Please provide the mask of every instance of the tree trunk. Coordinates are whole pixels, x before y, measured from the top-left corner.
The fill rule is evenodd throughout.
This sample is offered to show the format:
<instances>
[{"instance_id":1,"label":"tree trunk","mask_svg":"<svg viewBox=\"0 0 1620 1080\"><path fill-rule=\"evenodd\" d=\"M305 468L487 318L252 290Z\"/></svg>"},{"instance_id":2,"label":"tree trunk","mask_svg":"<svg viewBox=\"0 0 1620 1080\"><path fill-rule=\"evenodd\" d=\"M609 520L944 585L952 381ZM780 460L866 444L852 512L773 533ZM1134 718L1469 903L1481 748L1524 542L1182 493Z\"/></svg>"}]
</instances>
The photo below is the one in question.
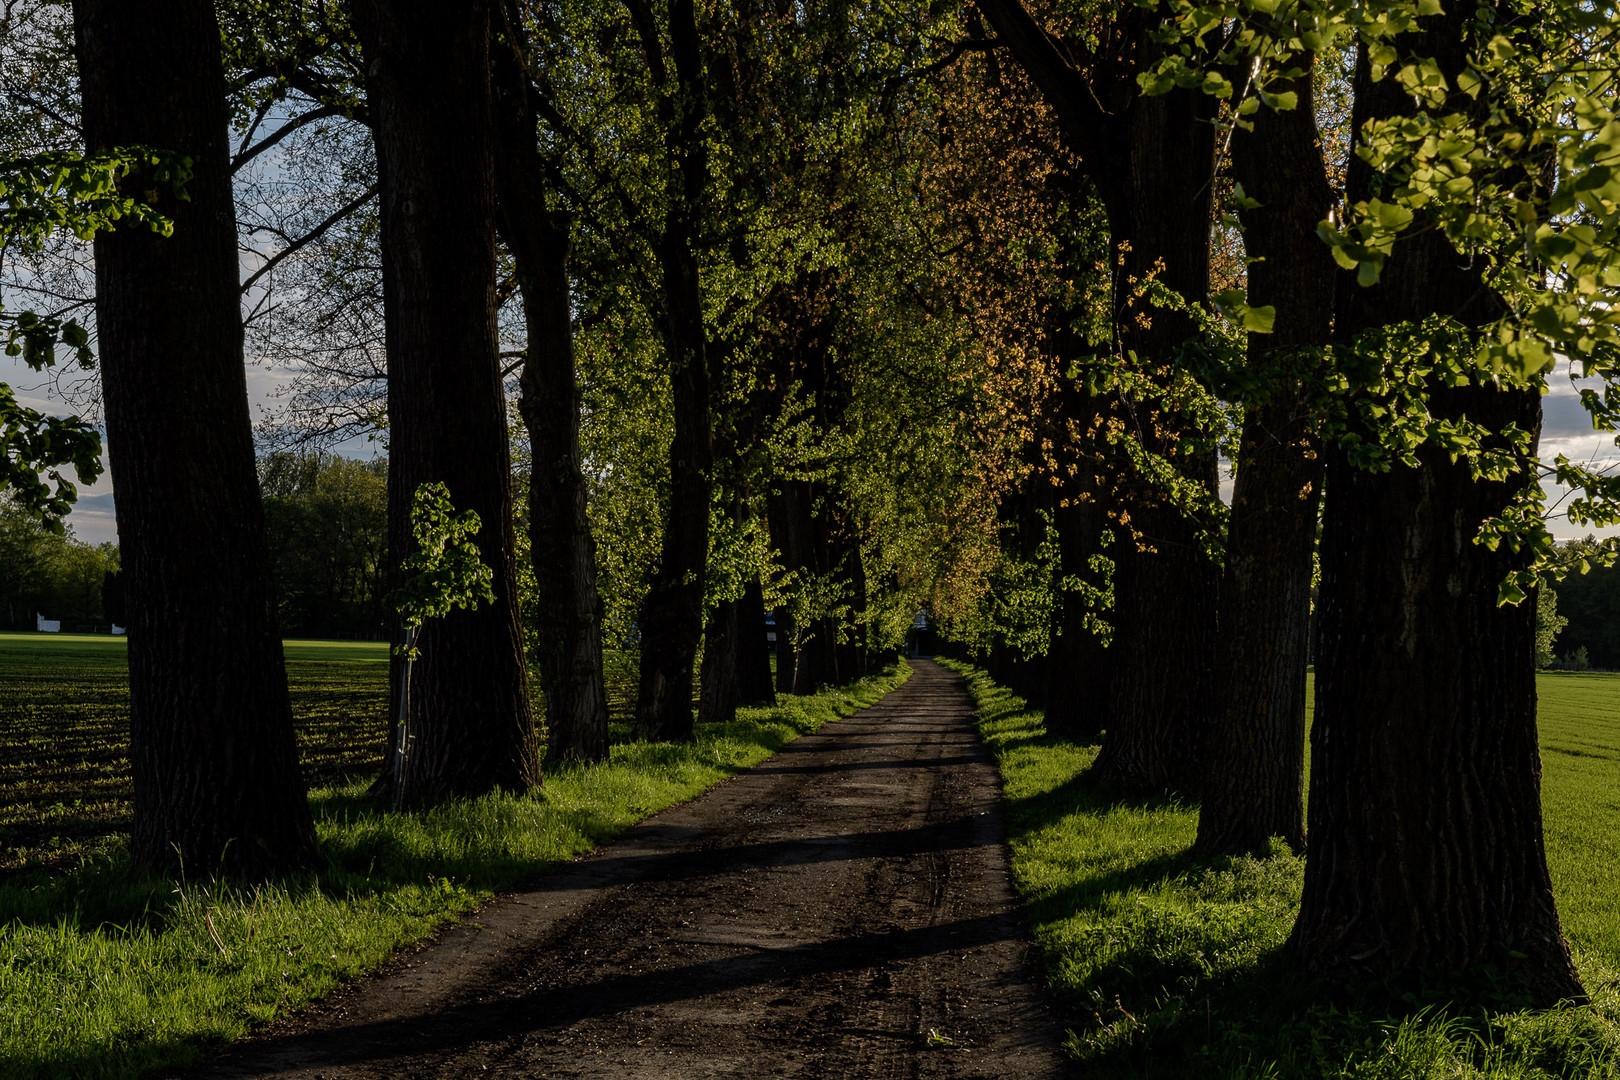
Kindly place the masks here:
<instances>
[{"instance_id":1,"label":"tree trunk","mask_svg":"<svg viewBox=\"0 0 1620 1080\"><path fill-rule=\"evenodd\" d=\"M658 569L641 610L642 639L637 708L637 735L645 739L689 740L693 733L692 695L693 667L702 629L713 457L706 334L698 262L694 246L707 180L708 158L702 131L706 99L693 0L672 0L669 11L671 49L681 100L679 109L667 93L660 108L670 150L669 203L658 250L663 292L658 322L670 367L675 432L670 449L671 491Z\"/></svg>"},{"instance_id":2,"label":"tree trunk","mask_svg":"<svg viewBox=\"0 0 1620 1080\"><path fill-rule=\"evenodd\" d=\"M1202 722L1212 672L1218 573L1198 542L1200 525L1144 481L1129 477L1121 494L1130 519L1124 528L1114 523L1115 611L1108 724L1092 774L1097 783L1123 796L1197 787ZM1177 90L1158 97L1135 97L1113 131L1113 153L1095 167L1094 178L1107 211L1119 270L1115 288L1115 324L1121 355L1133 354L1150 375L1174 370L1177 349L1198 332L1188 315L1154 307L1133 293L1151 274L1193 307L1207 303L1214 144L1209 99L1196 91ZM1119 404L1144 449L1167 456L1182 475L1214 491L1216 462L1214 451L1188 452L1180 443L1189 421L1160 406L1127 399ZM1178 676L1165 678L1166 659L1174 657Z\"/></svg>"},{"instance_id":3,"label":"tree trunk","mask_svg":"<svg viewBox=\"0 0 1620 1080\"><path fill-rule=\"evenodd\" d=\"M1151 377L1174 370L1177 347L1197 332L1188 316L1148 306L1134 294L1152 276L1195 307L1207 302L1214 146L1213 99L1196 90L1179 89L1152 98L1142 94L1135 77L1157 59L1157 12L1125 5L1108 24L1088 67L1076 67L1068 57L1089 55L1093 45L1075 40L1067 55L1018 0L981 0L979 7L1055 110L1105 208L1115 256L1114 324L1119 355L1135 354L1135 366ZM1122 796L1196 784L1200 720L1213 662L1217 573L1198 545L1199 527L1145 483L1130 482L1118 495L1132 527L1143 534L1141 551L1126 529L1116 527L1114 633L1109 723L1092 776ZM1177 447L1189 421L1155 405L1121 399L1121 415L1144 449L1170 458L1185 477L1214 487L1214 453L1186 453ZM1165 679L1166 658L1174 658L1178 677Z\"/></svg>"},{"instance_id":4,"label":"tree trunk","mask_svg":"<svg viewBox=\"0 0 1620 1080\"><path fill-rule=\"evenodd\" d=\"M519 408L530 438L531 458L528 511L531 561L536 585L536 660L546 704L546 764L602 761L608 753L608 719L601 647L601 603L597 588L594 543L587 514L587 485L582 471L579 438L580 403L576 375L567 266L570 243L567 224L547 213L542 164L536 145L537 121L527 76L520 63L518 30L507 24L503 38L492 44L491 72L496 96L495 160L501 229L513 258L524 302L527 348L520 379Z\"/></svg>"},{"instance_id":5,"label":"tree trunk","mask_svg":"<svg viewBox=\"0 0 1620 1080\"><path fill-rule=\"evenodd\" d=\"M134 803L131 855L141 866L206 875L218 872L258 878L308 867L316 860L315 836L298 762L255 465L244 371L236 231L229 175L228 114L218 26L211 4L194 0L160 4L135 0L76 0L74 10L86 146L91 153L141 143L190 157L193 171L181 201L164 182L144 172L124 178L123 187L173 219L173 236L164 238L131 223L95 239L97 318L107 437L129 610L130 753Z\"/></svg>"},{"instance_id":6,"label":"tree trunk","mask_svg":"<svg viewBox=\"0 0 1620 1080\"><path fill-rule=\"evenodd\" d=\"M845 513L837 524L831 552L833 565L848 586L849 613L837 633L843 638L835 644L837 666L836 685L845 685L863 677L867 672L864 623L865 611L865 580L859 539L854 530L852 515Z\"/></svg>"},{"instance_id":7,"label":"tree trunk","mask_svg":"<svg viewBox=\"0 0 1620 1080\"><path fill-rule=\"evenodd\" d=\"M1497 607L1497 586L1521 557L1472 543L1481 520L1500 511L1528 474L1503 484L1471 480L1467 464L1425 447L1418 466L1375 473L1356 470L1340 449L1329 454L1322 560L1320 627L1305 884L1292 944L1307 968L1336 979L1378 978L1410 969L1464 969L1486 965L1524 978L1539 1005L1585 996L1561 933L1542 843L1533 658L1534 606ZM1395 244L1378 285L1366 290L1341 280L1336 332L1346 342L1361 331L1440 313L1475 327L1495 316L1496 300L1439 231L1419 222ZM1434 390L1429 409L1437 419L1463 416L1497 430L1510 421L1531 432L1540 426L1537 394L1484 384ZM1420 30L1396 40L1401 49L1435 59L1450 79L1466 62L1467 9L1419 21ZM1364 51L1357 64L1354 131L1371 118L1409 114L1415 106L1395 82L1372 83ZM1350 201L1366 197L1373 177L1364 162L1351 158Z\"/></svg>"},{"instance_id":8,"label":"tree trunk","mask_svg":"<svg viewBox=\"0 0 1620 1080\"><path fill-rule=\"evenodd\" d=\"M725 601L718 604L711 614L705 633L700 681L700 702L699 721L706 723L728 723L735 719L736 710L741 701L737 676L738 639L740 632L739 601Z\"/></svg>"},{"instance_id":9,"label":"tree trunk","mask_svg":"<svg viewBox=\"0 0 1620 1080\"><path fill-rule=\"evenodd\" d=\"M1088 603L1079 591L1060 592L1048 652L1045 719L1048 732L1083 744L1099 740L1109 711L1112 674L1110 649L1087 627ZM1055 510L1054 519L1059 534L1060 570L1064 575L1094 579L1088 557L1097 551L1097 537L1101 530L1100 515L1093 504L1078 503ZM1100 612L1103 618L1112 620L1113 612Z\"/></svg>"},{"instance_id":10,"label":"tree trunk","mask_svg":"<svg viewBox=\"0 0 1620 1080\"><path fill-rule=\"evenodd\" d=\"M1129 539L1114 544L1116 605L1115 634L1108 651L1113 660L1108 723L1091 775L1096 784L1123 798L1174 790L1195 791L1199 778L1200 721L1210 673L1216 580L1213 567L1196 544L1193 525L1171 506L1151 505L1134 509L1131 521L1151 550L1137 550ZM1212 459L1200 481L1214 486ZM1174 677L1167 677L1167 659L1174 658Z\"/></svg>"},{"instance_id":11,"label":"tree trunk","mask_svg":"<svg viewBox=\"0 0 1620 1080\"><path fill-rule=\"evenodd\" d=\"M825 572L826 550L822 516L814 513L813 508L818 499L818 485L801 480L778 480L776 490L768 500L768 520L773 544L780 554L785 568L809 577L821 576ZM777 627L779 644L778 687L796 695L810 694L836 678L836 655L833 645L836 626L829 618L816 618L799 627L791 617L784 623L779 614ZM788 638L793 662L786 673L786 686L779 648L785 634Z\"/></svg>"},{"instance_id":12,"label":"tree trunk","mask_svg":"<svg viewBox=\"0 0 1620 1080\"><path fill-rule=\"evenodd\" d=\"M409 700L410 747L404 772L404 795L413 803L500 789L523 790L540 781L516 599L509 450L496 336L494 202L488 66L489 10L485 2L449 8L419 0L363 0L354 5L354 19L366 54L367 92L378 159L390 433L389 509L391 557L396 568L413 545L408 510L420 484L444 481L457 510L476 510L483 525L476 538L483 559L493 570L495 601L472 611L458 610L423 627Z\"/></svg>"},{"instance_id":13,"label":"tree trunk","mask_svg":"<svg viewBox=\"0 0 1620 1080\"><path fill-rule=\"evenodd\" d=\"M1217 854L1264 853L1275 835L1299 852L1304 846L1304 744L1311 583L1322 475L1320 439L1298 386L1318 364L1311 352L1326 346L1332 314L1334 262L1314 233L1336 196L1326 178L1315 119L1309 64L1291 86L1299 95L1297 108L1283 113L1261 108L1251 132L1235 132L1232 147L1235 176L1259 207L1242 211L1249 265L1249 304L1276 306L1274 333L1248 337L1250 374L1264 380L1260 398L1247 403L1220 592L1215 707L1207 740L1197 848Z\"/></svg>"},{"instance_id":14,"label":"tree trunk","mask_svg":"<svg viewBox=\"0 0 1620 1080\"><path fill-rule=\"evenodd\" d=\"M793 624L791 612L785 607L774 608L774 619L776 631L776 657L775 690L782 693L792 693L797 663L797 657L792 643L793 635Z\"/></svg>"},{"instance_id":15,"label":"tree trunk","mask_svg":"<svg viewBox=\"0 0 1620 1080\"><path fill-rule=\"evenodd\" d=\"M738 609L737 670L738 693L740 701L745 704L772 703L775 695L770 662L762 584L755 578L748 583Z\"/></svg>"}]
</instances>

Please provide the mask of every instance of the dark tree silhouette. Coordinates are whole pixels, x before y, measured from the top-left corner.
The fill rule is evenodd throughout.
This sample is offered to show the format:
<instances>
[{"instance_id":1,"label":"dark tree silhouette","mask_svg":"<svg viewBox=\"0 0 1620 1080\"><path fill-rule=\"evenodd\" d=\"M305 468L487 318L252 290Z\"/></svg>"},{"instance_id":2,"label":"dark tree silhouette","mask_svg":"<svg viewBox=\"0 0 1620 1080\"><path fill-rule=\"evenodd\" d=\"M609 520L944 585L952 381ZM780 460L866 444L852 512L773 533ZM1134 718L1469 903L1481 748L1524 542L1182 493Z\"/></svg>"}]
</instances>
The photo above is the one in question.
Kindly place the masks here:
<instances>
[{"instance_id":1,"label":"dark tree silhouette","mask_svg":"<svg viewBox=\"0 0 1620 1080\"><path fill-rule=\"evenodd\" d=\"M536 594L537 663L546 703L546 762L597 761L606 757L608 719L601 644L601 603L597 588L595 549L586 510L587 485L582 471L579 435L580 398L576 375L568 268L570 241L568 221L548 212L543 170L536 142L538 121L525 66L523 40L515 17L507 16L492 47L492 74L496 98L496 174L502 235L513 258L524 305L527 351L521 371L519 405L529 436L531 455L528 526Z\"/></svg>"},{"instance_id":2,"label":"dark tree silhouette","mask_svg":"<svg viewBox=\"0 0 1620 1080\"><path fill-rule=\"evenodd\" d=\"M1315 232L1336 197L1327 178L1315 116L1311 65L1306 61L1303 75L1278 87L1298 92L1298 106L1288 111L1261 110L1250 130L1235 130L1232 145L1233 175L1258 205L1241 210L1248 266L1249 304L1275 306L1273 333L1248 336L1249 371L1261 384L1260 396L1246 406L1220 592L1214 706L1205 743L1205 766L1197 845L1207 853L1263 853L1276 835L1297 851L1304 848L1304 741L1311 585L1323 472L1316 419L1299 388L1309 379L1327 342L1333 307L1334 262Z\"/></svg>"},{"instance_id":3,"label":"dark tree silhouette","mask_svg":"<svg viewBox=\"0 0 1620 1080\"><path fill-rule=\"evenodd\" d=\"M489 66L490 22L487 2L448 6L419 0L364 0L353 8L366 59L367 95L378 159L390 433L390 545L396 567L412 543L408 512L420 484L443 481L457 510L475 510L483 523L475 541L494 574L494 603L433 620L423 631L409 701L412 742L404 774L405 796L413 801L528 787L540 780L516 598L509 449L496 339L494 193Z\"/></svg>"},{"instance_id":4,"label":"dark tree silhouette","mask_svg":"<svg viewBox=\"0 0 1620 1080\"><path fill-rule=\"evenodd\" d=\"M134 813L130 852L140 865L205 874L218 870L255 877L308 867L315 859L315 836L298 763L253 452L244 370L235 220L229 174L228 117L218 22L207 0L77 0L74 9L86 145L91 152L144 143L190 159L184 199L156 169L125 176L123 185L173 220L173 235L165 238L139 226L100 233L95 240L97 315L103 395L129 614L129 663Z\"/></svg>"},{"instance_id":5,"label":"dark tree silhouette","mask_svg":"<svg viewBox=\"0 0 1620 1080\"><path fill-rule=\"evenodd\" d=\"M1497 607L1497 586L1523 557L1472 543L1480 522L1498 513L1528 476L1523 472L1503 483L1472 479L1468 464L1432 446L1419 451L1419 464L1379 473L1356 469L1342 450L1329 449L1322 559L1320 631L1304 892L1291 944L1309 968L1333 977L1353 978L1424 967L1456 970L1485 965L1524 976L1539 1005L1584 996L1559 925L1543 848L1534 671L1534 603ZM1416 228L1398 240L1377 285L1363 289L1341 274L1335 333L1347 342L1360 333L1440 314L1471 327L1495 318L1499 302L1438 229ZM1429 409L1436 419L1466 417L1491 429L1539 430L1540 404L1537 392L1486 384L1433 388ZM1461 4L1396 40L1401 51L1435 59L1451 86L1466 60L1472 12ZM1396 81L1373 82L1364 49L1357 62L1353 131L1374 119L1409 115L1418 106ZM1351 202L1368 197L1375 179L1369 166L1353 157L1347 185ZM1468 109L1460 96L1447 107Z\"/></svg>"}]
</instances>

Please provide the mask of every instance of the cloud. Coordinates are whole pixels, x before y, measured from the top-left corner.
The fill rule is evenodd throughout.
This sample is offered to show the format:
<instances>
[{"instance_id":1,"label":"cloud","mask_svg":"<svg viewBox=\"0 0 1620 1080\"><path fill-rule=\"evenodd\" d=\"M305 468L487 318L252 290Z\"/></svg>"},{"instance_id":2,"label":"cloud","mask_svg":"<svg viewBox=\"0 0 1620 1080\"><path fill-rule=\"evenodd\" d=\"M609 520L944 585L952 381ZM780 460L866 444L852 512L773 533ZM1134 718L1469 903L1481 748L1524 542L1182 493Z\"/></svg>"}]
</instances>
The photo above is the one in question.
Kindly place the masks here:
<instances>
[{"instance_id":1,"label":"cloud","mask_svg":"<svg viewBox=\"0 0 1620 1080\"><path fill-rule=\"evenodd\" d=\"M1543 462L1551 463L1561 454L1592 469L1620 468L1620 452L1613 434L1596 431L1579 395L1581 388L1602 389L1602 381L1598 379L1572 379L1561 374L1549 379L1549 392L1542 397L1543 421L1539 452ZM1620 528L1593 529L1569 522L1561 513L1561 508L1574 494L1571 490L1549 482L1544 484L1548 498L1550 531L1560 540L1580 538L1589 534L1603 538L1620 534Z\"/></svg>"},{"instance_id":2,"label":"cloud","mask_svg":"<svg viewBox=\"0 0 1620 1080\"><path fill-rule=\"evenodd\" d=\"M90 488L81 486L79 498L66 520L78 540L92 544L118 541L113 495L110 490L96 494L85 494ZM97 487L103 486L99 481Z\"/></svg>"}]
</instances>

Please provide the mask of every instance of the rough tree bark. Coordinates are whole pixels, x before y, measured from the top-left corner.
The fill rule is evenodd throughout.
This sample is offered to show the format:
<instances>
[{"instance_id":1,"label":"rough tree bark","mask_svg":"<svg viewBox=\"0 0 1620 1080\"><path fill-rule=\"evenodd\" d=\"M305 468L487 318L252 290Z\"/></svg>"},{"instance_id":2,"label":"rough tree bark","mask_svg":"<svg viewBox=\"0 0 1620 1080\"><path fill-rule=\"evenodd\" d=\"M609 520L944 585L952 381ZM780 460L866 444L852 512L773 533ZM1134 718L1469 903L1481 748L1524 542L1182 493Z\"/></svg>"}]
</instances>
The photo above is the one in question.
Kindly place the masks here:
<instances>
[{"instance_id":1,"label":"rough tree bark","mask_svg":"<svg viewBox=\"0 0 1620 1080\"><path fill-rule=\"evenodd\" d=\"M494 195L489 79L489 5L481 2L451 7L420 0L360 0L353 13L365 54L367 93L378 160L390 433L389 505L391 556L396 567L412 546L409 517L412 495L422 482L444 481L457 510L475 510L483 523L475 541L494 575L495 602L433 620L423 630L409 698L412 742L406 761L403 796L414 802L502 789L523 790L540 781L516 599L509 450L496 337Z\"/></svg>"},{"instance_id":2,"label":"rough tree bark","mask_svg":"<svg viewBox=\"0 0 1620 1080\"><path fill-rule=\"evenodd\" d=\"M1307 61L1303 75L1281 88L1298 92L1298 107L1284 113L1262 108L1252 130L1233 133L1233 175L1259 206L1241 211L1249 269L1249 304L1276 306L1274 333L1249 335L1249 372L1262 382L1261 398L1246 405L1220 594L1214 708L1205 744L1205 765L1197 848L1212 854L1264 853L1272 837L1281 837L1297 852L1304 846L1304 744L1311 583L1322 475L1320 440L1300 388L1316 365L1311 352L1326 346L1333 309L1334 262L1315 232L1336 198L1325 172L1315 118L1311 66Z\"/></svg>"},{"instance_id":3,"label":"rough tree bark","mask_svg":"<svg viewBox=\"0 0 1620 1080\"><path fill-rule=\"evenodd\" d=\"M1465 464L1427 447L1417 467L1374 473L1354 469L1341 451L1329 452L1322 562L1320 626L1305 882L1292 946L1308 969L1336 979L1375 978L1410 969L1463 969L1486 964L1523 977L1540 1005L1584 996L1559 927L1542 841L1533 657L1533 605L1497 607L1497 586L1518 558L1471 542L1481 520L1498 512L1527 475L1502 484L1472 480ZM1438 230L1415 228L1397 242L1377 286L1365 290L1341 281L1335 333L1347 342L1360 331L1441 314L1477 326L1496 315L1496 300ZM1436 418L1463 416L1495 429L1512 421L1528 431L1540 427L1536 393L1487 385L1435 390L1429 409ZM1469 8L1421 20L1397 47L1436 60L1450 78L1464 64ZM1353 131L1372 118L1404 115L1415 106L1393 80L1373 84L1364 52L1358 61ZM1351 158L1350 200L1366 197L1374 180L1369 167Z\"/></svg>"},{"instance_id":4,"label":"rough tree bark","mask_svg":"<svg viewBox=\"0 0 1620 1080\"><path fill-rule=\"evenodd\" d=\"M528 511L530 550L536 589L536 660L546 704L546 764L601 761L608 753L608 718L601 645L601 603L597 587L594 542L587 513L587 485L582 471L579 438L580 403L576 372L567 264L571 242L568 223L547 211L542 166L536 142L537 118L524 65L519 25L509 14L491 48L491 73L495 98L495 173L502 234L513 259L524 306L527 349L520 375L519 408L529 435L531 458Z\"/></svg>"},{"instance_id":5,"label":"rough tree bark","mask_svg":"<svg viewBox=\"0 0 1620 1080\"><path fill-rule=\"evenodd\" d=\"M96 236L95 248L99 350L110 460L130 618L128 626L133 790L132 857L143 867L259 877L304 868L316 860L315 836L298 762L255 466L243 362L236 226L229 175L228 114L218 26L212 5L202 1L78 0L73 4L87 150L93 152L142 143L190 157L193 171L181 200L169 185L143 173L125 177L122 184L174 220L171 238L132 226Z\"/></svg>"},{"instance_id":6,"label":"rough tree bark","mask_svg":"<svg viewBox=\"0 0 1620 1080\"><path fill-rule=\"evenodd\" d=\"M649 25L643 42L657 86L663 88L659 108L669 162L668 203L657 254L662 275L662 307L657 319L670 367L675 432L670 449L671 489L659 565L641 611L641 649L637 709L637 735L645 739L690 739L693 733L692 690L694 661L701 637L713 461L710 384L699 269L695 248L708 169L708 156L701 130L707 98L694 0L671 0L668 11L674 78L672 87L661 47Z\"/></svg>"},{"instance_id":7,"label":"rough tree bark","mask_svg":"<svg viewBox=\"0 0 1620 1080\"><path fill-rule=\"evenodd\" d=\"M703 659L700 672L699 720L704 723L725 723L735 719L736 710L742 701L737 677L738 639L740 635L739 600L719 602L711 614L705 629Z\"/></svg>"},{"instance_id":8,"label":"rough tree bark","mask_svg":"<svg viewBox=\"0 0 1620 1080\"><path fill-rule=\"evenodd\" d=\"M1100 403L1081 380L1063 380L1042 416L1048 439L1056 454L1049 467L1058 483L1050 493L1052 521L1058 544L1058 573L1063 577L1102 591L1109 581L1091 565L1095 556L1109 557L1101 542L1107 526L1106 501L1112 496L1112 485L1102 482L1110 467L1097 433L1103 421ZM1048 732L1085 744L1098 742L1108 721L1113 675L1108 644L1089 626L1088 617L1098 617L1112 625L1113 610L1094 610L1086 592L1062 589L1055 598L1046 659L1045 718ZM1088 350L1086 340L1074 330L1083 313L1065 308L1054 309L1049 333L1058 366L1065 371ZM1073 173L1067 174L1067 202L1076 207L1090 196Z\"/></svg>"}]
</instances>

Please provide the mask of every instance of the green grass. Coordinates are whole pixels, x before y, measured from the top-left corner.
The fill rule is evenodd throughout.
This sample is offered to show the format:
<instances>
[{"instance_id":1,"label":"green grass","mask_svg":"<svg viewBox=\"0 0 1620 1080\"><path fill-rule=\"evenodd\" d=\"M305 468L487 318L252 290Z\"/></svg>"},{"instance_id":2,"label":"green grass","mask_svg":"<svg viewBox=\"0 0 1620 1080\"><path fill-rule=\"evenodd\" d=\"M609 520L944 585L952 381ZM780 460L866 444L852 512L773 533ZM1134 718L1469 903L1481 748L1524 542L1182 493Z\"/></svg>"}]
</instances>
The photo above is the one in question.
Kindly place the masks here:
<instances>
[{"instance_id":1,"label":"green grass","mask_svg":"<svg viewBox=\"0 0 1620 1080\"><path fill-rule=\"evenodd\" d=\"M0 1070L7 1080L50 1077L122 1078L193 1062L203 1050L327 992L495 893L538 875L556 862L588 851L654 811L693 797L718 781L756 764L798 735L874 702L910 672L904 668L837 690L742 710L731 725L701 725L692 744L617 744L608 763L548 775L544 788L528 796L496 795L409 813L383 812L359 799L364 781L317 792L312 798L326 866L318 875L249 890L205 879L177 883L133 872L121 855L87 857L79 868L30 885L0 885Z\"/></svg>"},{"instance_id":2,"label":"green grass","mask_svg":"<svg viewBox=\"0 0 1620 1080\"><path fill-rule=\"evenodd\" d=\"M1067 1048L1089 1077L1496 1078L1620 1077L1620 862L1615 856L1620 824L1620 675L1545 675L1540 682L1547 847L1560 910L1593 1005L1538 1013L1517 1010L1499 997L1495 1006L1448 1007L1457 985L1385 985L1328 995L1293 968L1283 947L1297 907L1304 863L1279 845L1267 858L1197 859L1187 853L1196 832L1196 807L1172 800L1115 803L1094 793L1083 776L1097 750L1047 736L1041 715L975 670L965 668L979 707L983 734L1000 762L1009 812L1014 876L1068 1028Z\"/></svg>"},{"instance_id":3,"label":"green grass","mask_svg":"<svg viewBox=\"0 0 1620 1080\"><path fill-rule=\"evenodd\" d=\"M1566 933L1583 950L1620 972L1620 675L1552 671L1538 676L1543 771L1543 810L1549 865Z\"/></svg>"}]
</instances>

